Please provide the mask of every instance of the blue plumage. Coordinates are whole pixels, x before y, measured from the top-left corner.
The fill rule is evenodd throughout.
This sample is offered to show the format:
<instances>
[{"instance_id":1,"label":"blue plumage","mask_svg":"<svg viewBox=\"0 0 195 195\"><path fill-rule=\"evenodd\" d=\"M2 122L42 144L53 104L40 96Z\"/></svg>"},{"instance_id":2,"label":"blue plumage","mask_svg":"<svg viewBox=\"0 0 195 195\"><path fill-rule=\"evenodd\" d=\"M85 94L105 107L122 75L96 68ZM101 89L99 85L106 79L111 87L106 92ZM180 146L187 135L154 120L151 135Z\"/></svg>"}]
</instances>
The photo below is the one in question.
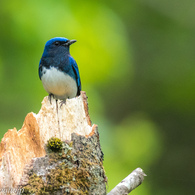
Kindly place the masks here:
<instances>
[{"instance_id":1,"label":"blue plumage","mask_svg":"<svg viewBox=\"0 0 195 195\"><path fill-rule=\"evenodd\" d=\"M43 84L44 89L51 95L54 95L57 99L61 99L64 100L68 98L72 98L78 95L80 95L81 88L81 84L79 72L78 67L76 62L70 54L69 51L69 46L73 43L77 41L75 40L69 40L65 38L61 37L57 37L49 40L45 45L44 51L41 59L39 65L39 77L41 80Z\"/></svg>"}]
</instances>

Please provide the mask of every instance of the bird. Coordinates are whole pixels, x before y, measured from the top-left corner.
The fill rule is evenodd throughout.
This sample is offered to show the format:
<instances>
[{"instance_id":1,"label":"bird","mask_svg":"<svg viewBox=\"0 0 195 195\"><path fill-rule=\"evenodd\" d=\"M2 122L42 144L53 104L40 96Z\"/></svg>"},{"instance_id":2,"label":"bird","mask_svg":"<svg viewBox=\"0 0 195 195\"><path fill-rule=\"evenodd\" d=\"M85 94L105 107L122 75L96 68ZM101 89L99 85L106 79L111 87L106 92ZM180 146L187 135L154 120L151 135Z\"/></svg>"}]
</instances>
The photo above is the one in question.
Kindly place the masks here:
<instances>
[{"instance_id":1,"label":"bird","mask_svg":"<svg viewBox=\"0 0 195 195\"><path fill-rule=\"evenodd\" d=\"M59 99L65 102L67 100L65 99L73 98L80 95L81 87L81 81L78 67L76 62L72 56L70 54L69 49L70 45L76 42L76 40L70 40L66 38L62 37L56 37L51 39L46 42L42 56L39 63L39 70L38 68L39 77L42 82L44 89L48 92L50 99L50 103L51 101L51 96L55 96L53 97L58 100Z\"/></svg>"}]
</instances>

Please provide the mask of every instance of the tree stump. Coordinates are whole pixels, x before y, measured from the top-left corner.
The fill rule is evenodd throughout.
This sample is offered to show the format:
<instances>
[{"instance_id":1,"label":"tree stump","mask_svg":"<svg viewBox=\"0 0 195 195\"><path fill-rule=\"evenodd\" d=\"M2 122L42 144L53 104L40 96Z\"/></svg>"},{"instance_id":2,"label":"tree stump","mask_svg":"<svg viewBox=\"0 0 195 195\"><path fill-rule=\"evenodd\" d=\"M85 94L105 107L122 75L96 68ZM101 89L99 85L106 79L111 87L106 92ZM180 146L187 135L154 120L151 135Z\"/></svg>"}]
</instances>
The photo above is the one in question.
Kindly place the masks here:
<instances>
[{"instance_id":1,"label":"tree stump","mask_svg":"<svg viewBox=\"0 0 195 195\"><path fill-rule=\"evenodd\" d=\"M47 97L44 98L41 109L38 114L30 113L26 116L22 129L18 131L15 128L7 132L1 142L0 147L0 188L9 189L20 189L21 194L106 194L106 178L103 166L103 154L101 150L97 125L91 125L91 121L89 116L88 109L87 98L85 92L81 92L81 96L71 99L67 99L65 104L58 100L51 98L51 100Z\"/></svg>"}]
</instances>

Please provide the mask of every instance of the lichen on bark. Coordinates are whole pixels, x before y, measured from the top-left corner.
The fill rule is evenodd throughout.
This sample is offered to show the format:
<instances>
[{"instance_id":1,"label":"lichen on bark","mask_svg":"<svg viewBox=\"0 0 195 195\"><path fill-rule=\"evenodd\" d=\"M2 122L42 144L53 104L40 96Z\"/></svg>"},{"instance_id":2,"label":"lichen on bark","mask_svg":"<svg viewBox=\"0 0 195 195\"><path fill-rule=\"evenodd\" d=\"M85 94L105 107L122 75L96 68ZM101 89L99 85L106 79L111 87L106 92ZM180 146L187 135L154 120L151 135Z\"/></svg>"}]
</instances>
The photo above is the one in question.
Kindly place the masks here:
<instances>
[{"instance_id":1,"label":"lichen on bark","mask_svg":"<svg viewBox=\"0 0 195 195\"><path fill-rule=\"evenodd\" d=\"M103 166L103 154L100 147L98 131L96 126L93 135L87 137L85 136L78 135L74 133L71 136L71 141L64 141L62 145L62 149L56 152L46 148L47 153L45 157L35 158L32 162L32 166L28 166L23 177L28 178L25 182L21 182L20 187L24 189L23 194L85 194L106 194L106 178Z\"/></svg>"}]
</instances>

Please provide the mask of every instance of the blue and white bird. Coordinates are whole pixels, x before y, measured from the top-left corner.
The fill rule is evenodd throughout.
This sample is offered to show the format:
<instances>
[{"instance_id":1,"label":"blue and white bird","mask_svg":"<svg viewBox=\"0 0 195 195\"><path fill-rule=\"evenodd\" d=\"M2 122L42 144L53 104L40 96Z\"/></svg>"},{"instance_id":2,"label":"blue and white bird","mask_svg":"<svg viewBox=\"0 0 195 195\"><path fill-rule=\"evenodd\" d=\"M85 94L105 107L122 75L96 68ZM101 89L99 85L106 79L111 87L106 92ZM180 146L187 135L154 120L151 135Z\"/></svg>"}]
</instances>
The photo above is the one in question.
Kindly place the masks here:
<instances>
[{"instance_id":1,"label":"blue and white bird","mask_svg":"<svg viewBox=\"0 0 195 195\"><path fill-rule=\"evenodd\" d=\"M50 97L51 97L52 94L56 99L60 99L65 101L67 98L71 98L75 97L80 94L81 88L81 84L79 72L78 67L76 62L70 54L69 50L69 46L75 42L77 41L75 40L68 40L67 38L59 37L55 37L46 42L43 54L42 55L39 65L39 78L41 79L44 89L48 92Z\"/></svg>"}]
</instances>

